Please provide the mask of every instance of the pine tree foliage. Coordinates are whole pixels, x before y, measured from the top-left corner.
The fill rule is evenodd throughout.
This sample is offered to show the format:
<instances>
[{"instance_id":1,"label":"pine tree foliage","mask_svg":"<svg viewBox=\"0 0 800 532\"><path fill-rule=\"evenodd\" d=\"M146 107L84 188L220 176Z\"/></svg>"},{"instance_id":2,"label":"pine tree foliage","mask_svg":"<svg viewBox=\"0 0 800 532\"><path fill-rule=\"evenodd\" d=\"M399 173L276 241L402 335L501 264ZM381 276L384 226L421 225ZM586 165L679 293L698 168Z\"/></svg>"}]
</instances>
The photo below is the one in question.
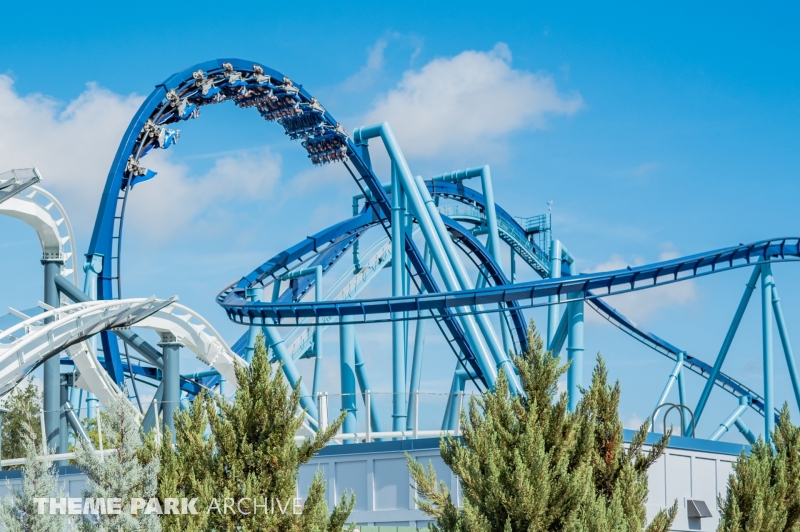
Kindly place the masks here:
<instances>
[{"instance_id":1,"label":"pine tree foliage","mask_svg":"<svg viewBox=\"0 0 800 532\"><path fill-rule=\"evenodd\" d=\"M718 500L720 511L720 522L718 530L722 532L787 532L800 530L800 429L791 423L788 405L784 404L772 439L773 445L767 444L761 437L752 447L748 456L743 450L733 467L734 473L729 477L726 496Z\"/></svg>"},{"instance_id":2,"label":"pine tree foliage","mask_svg":"<svg viewBox=\"0 0 800 532\"><path fill-rule=\"evenodd\" d=\"M343 497L330 514L325 498L325 483L320 475L315 476L300 512L295 515L290 507L284 514L278 507L297 497L298 468L309 461L338 431L343 421L342 415L324 431L298 445L294 438L305 420L300 408L300 388L289 389L279 370L273 370L262 337L258 336L250 368L237 367L236 374L239 387L233 403L203 393L196 398L190 408L176 416L176 448L164 445L160 448L162 468L159 485L159 497L198 498L198 516L163 516L162 523L165 532L191 532L203 530L234 531L280 531L341 532L354 504L354 497ZM213 498L222 510L224 498L242 501L242 510L252 512L254 499L262 507L265 499L270 508L244 515L238 511L223 513L215 508Z\"/></svg>"},{"instance_id":3,"label":"pine tree foliage","mask_svg":"<svg viewBox=\"0 0 800 532\"><path fill-rule=\"evenodd\" d=\"M76 464L87 476L87 487L83 495L87 498L121 499L122 513L80 516L79 529L88 532L157 532L161 530L159 516L152 511L145 513L146 509L133 514L130 505L132 497L148 499L156 496L159 460L157 455L151 455L148 460L142 462L142 439L141 430L131 405L120 395L109 404L102 418L103 437L108 449L116 449L113 453L100 458L82 439L76 453Z\"/></svg>"},{"instance_id":4,"label":"pine tree foliage","mask_svg":"<svg viewBox=\"0 0 800 532\"><path fill-rule=\"evenodd\" d=\"M58 481L57 471L52 461L42 458L39 453L42 448L31 438L30 434L34 433L34 425L30 422L27 426L30 432L22 436L22 444L26 460L23 467L22 484L20 488L12 488L7 479L6 484L9 491L0 505L0 519L6 532L61 532L66 524L66 514L49 514L49 505L43 505L44 513L39 513L39 506L35 499L61 498L62 494Z\"/></svg>"},{"instance_id":5,"label":"pine tree foliage","mask_svg":"<svg viewBox=\"0 0 800 532\"><path fill-rule=\"evenodd\" d=\"M668 440L667 434L646 454L642 450L647 431L647 423L637 432L628 450L623 447L622 426L618 418L619 386L608 386L605 366L600 356L589 387L574 414L569 412L566 393L556 397L558 380L567 370L545 350L532 322L528 332L528 351L514 360L525 395L514 397L509 393L505 374L501 370L495 389L471 400L467 411L461 413L463 441L449 436L439 441L442 459L458 477L461 484L463 508L458 509L444 481L439 484L431 463L426 468L408 456L409 467L417 489L419 507L436 521L431 530L448 532L565 531L642 531L646 520L644 503L647 496L647 468L661 456ZM647 528L648 532L668 531L677 511L677 503L669 510L660 512Z\"/></svg>"},{"instance_id":6,"label":"pine tree foliage","mask_svg":"<svg viewBox=\"0 0 800 532\"><path fill-rule=\"evenodd\" d=\"M17 385L11 393L6 396L3 407L10 411L3 414L2 433L2 459L9 459L20 458L28 456L26 450L26 436L33 434L35 441L41 446L41 425L38 420L41 414L41 395L38 388L34 385L32 379L28 378L26 386ZM13 466L8 469L16 469L20 466Z\"/></svg>"}]
</instances>

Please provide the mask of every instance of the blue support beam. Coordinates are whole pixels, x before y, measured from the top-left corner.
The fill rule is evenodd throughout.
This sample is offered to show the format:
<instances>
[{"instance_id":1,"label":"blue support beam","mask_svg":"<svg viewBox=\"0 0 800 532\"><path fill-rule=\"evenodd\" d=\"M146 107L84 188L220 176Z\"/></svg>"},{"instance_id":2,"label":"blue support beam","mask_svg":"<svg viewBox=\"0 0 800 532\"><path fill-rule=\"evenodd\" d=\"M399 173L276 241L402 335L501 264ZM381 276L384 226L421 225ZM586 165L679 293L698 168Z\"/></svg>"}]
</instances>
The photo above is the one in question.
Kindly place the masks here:
<instances>
[{"instance_id":1,"label":"blue support beam","mask_svg":"<svg viewBox=\"0 0 800 532\"><path fill-rule=\"evenodd\" d=\"M388 124L386 123L376 126L357 129L352 133L357 144L369 138L381 137L393 164L397 169L399 178L410 203L410 207L415 215L426 242L430 248L433 259L440 273L448 291L457 291L461 289L456 277L452 264L448 259L444 247L449 240L444 241L440 240L433 222L423 199L392 131ZM497 377L497 370L485 351L473 316L464 315L457 318L464 330L465 336L477 358L477 362L488 384L493 387ZM431 199L431 207L435 207Z\"/></svg>"},{"instance_id":2,"label":"blue support beam","mask_svg":"<svg viewBox=\"0 0 800 532\"><path fill-rule=\"evenodd\" d=\"M740 417L735 420L735 425L740 432L751 445L755 444L757 440L755 436L741 419Z\"/></svg>"},{"instance_id":3,"label":"blue support beam","mask_svg":"<svg viewBox=\"0 0 800 532\"><path fill-rule=\"evenodd\" d=\"M548 346L553 345L553 341L559 324L560 305L558 304L559 298L559 294L554 294L549 296L547 331L547 335L546 342ZM551 260L550 275L550 279L557 279L561 277L561 246L560 241L554 239L551 244L550 255ZM557 352L553 352L554 356L557 355Z\"/></svg>"},{"instance_id":4,"label":"blue support beam","mask_svg":"<svg viewBox=\"0 0 800 532\"><path fill-rule=\"evenodd\" d=\"M775 424L774 416L770 415L774 410L774 373L773 340L772 292L774 284L770 264L763 264L761 268L762 318L762 340L763 362L764 395L765 411L767 415L763 416L765 420L764 438L767 443L771 442Z\"/></svg>"},{"instance_id":5,"label":"blue support beam","mask_svg":"<svg viewBox=\"0 0 800 532\"><path fill-rule=\"evenodd\" d=\"M323 269L321 264L313 267L293 271L286 274L275 280L275 288L273 292L273 300L277 300L279 296L280 280L286 280L298 279L310 275L314 275L314 301L318 302L322 301L324 297L322 287ZM322 365L323 353L322 330L318 321L315 323L314 336L314 346L315 360L312 390L312 396L316 398L321 388Z\"/></svg>"},{"instance_id":6,"label":"blue support beam","mask_svg":"<svg viewBox=\"0 0 800 532\"><path fill-rule=\"evenodd\" d=\"M346 412L342 432L348 434L356 433L357 427L357 402L356 381L355 338L354 325L346 318L340 326L340 364L341 398L342 410ZM347 439L342 443L355 443L354 439Z\"/></svg>"},{"instance_id":7,"label":"blue support beam","mask_svg":"<svg viewBox=\"0 0 800 532\"><path fill-rule=\"evenodd\" d=\"M294 387L299 384L301 397L301 405L313 420L315 428L319 421L319 416L317 407L313 397L309 393L305 385L301 380L301 376L293 360L287 351L284 341L276 327L270 327L266 326L262 328L265 338L266 347L272 350L279 362L282 362L282 368L290 386Z\"/></svg>"},{"instance_id":8,"label":"blue support beam","mask_svg":"<svg viewBox=\"0 0 800 532\"><path fill-rule=\"evenodd\" d=\"M356 377L366 406L366 394L375 392L371 387L362 351L358 340L358 336L354 334L355 366ZM372 432L382 432L383 430L378 411L376 400L372 399L369 402L370 423Z\"/></svg>"},{"instance_id":9,"label":"blue support beam","mask_svg":"<svg viewBox=\"0 0 800 532\"><path fill-rule=\"evenodd\" d=\"M391 193L392 211L391 220L392 262L392 297L400 297L404 295L405 252L405 203L403 199L404 192L396 163L392 163L391 176ZM406 415L406 403L405 399L406 389L406 347L405 322L402 318L402 313L392 313L392 332L392 402L393 406L392 421L393 430L397 431L405 429Z\"/></svg>"},{"instance_id":10,"label":"blue support beam","mask_svg":"<svg viewBox=\"0 0 800 532\"><path fill-rule=\"evenodd\" d=\"M569 314L569 329L567 351L569 364L570 364L567 375L567 387L569 399L569 411L574 412L580 399L580 386L582 388L584 344L584 302L583 298L568 302L567 311Z\"/></svg>"},{"instance_id":11,"label":"blue support beam","mask_svg":"<svg viewBox=\"0 0 800 532\"><path fill-rule=\"evenodd\" d=\"M709 440L714 441L718 441L740 417L749 406L750 402L750 398L745 396L740 398L739 405L723 423L721 423L717 430L709 437Z\"/></svg>"},{"instance_id":12,"label":"blue support beam","mask_svg":"<svg viewBox=\"0 0 800 532\"><path fill-rule=\"evenodd\" d=\"M695 417L695 422L699 423L701 417L709 397L729 350L737 331L756 285L761 274L761 264L754 267L727 333L719 352L715 363L699 399L696 407L694 411ZM769 414L771 410L765 407L766 417L770 417Z\"/></svg>"},{"instance_id":13,"label":"blue support beam","mask_svg":"<svg viewBox=\"0 0 800 532\"><path fill-rule=\"evenodd\" d=\"M791 380L796 402L796 406L800 409L800 381L798 377L795 361L786 326L776 286L773 278L772 297L772 302L774 314L787 365L788 372Z\"/></svg>"},{"instance_id":14,"label":"blue support beam","mask_svg":"<svg viewBox=\"0 0 800 532\"><path fill-rule=\"evenodd\" d=\"M685 353L682 352L678 354L678 359L673 369L668 378L667 382L654 410L655 413L652 420L652 425L655 426L659 409L666 401L673 385L678 379L682 372L683 364L685 357ZM683 398L681 398L681 405L682 403Z\"/></svg>"},{"instance_id":15,"label":"blue support beam","mask_svg":"<svg viewBox=\"0 0 800 532\"><path fill-rule=\"evenodd\" d=\"M251 364L252 361L256 340L259 333L259 327L255 326L250 326L248 332L248 339L243 356L244 360ZM263 300L264 287L248 287L245 294L248 301L255 302Z\"/></svg>"}]
</instances>

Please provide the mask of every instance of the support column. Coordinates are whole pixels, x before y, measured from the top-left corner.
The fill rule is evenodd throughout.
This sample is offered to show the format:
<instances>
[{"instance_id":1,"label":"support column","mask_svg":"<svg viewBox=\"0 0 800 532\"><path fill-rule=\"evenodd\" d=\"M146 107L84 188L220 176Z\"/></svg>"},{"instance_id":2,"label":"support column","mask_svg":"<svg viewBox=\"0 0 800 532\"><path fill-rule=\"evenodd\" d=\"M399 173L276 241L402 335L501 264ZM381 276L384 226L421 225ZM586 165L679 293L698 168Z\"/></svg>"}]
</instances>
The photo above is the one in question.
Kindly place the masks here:
<instances>
[{"instance_id":1,"label":"support column","mask_svg":"<svg viewBox=\"0 0 800 532\"><path fill-rule=\"evenodd\" d=\"M798 377L797 370L788 334L785 323L778 293L773 278L772 296L773 294L772 302L775 319L783 349L789 374L792 384L797 406L800 408L800 380Z\"/></svg>"},{"instance_id":2,"label":"support column","mask_svg":"<svg viewBox=\"0 0 800 532\"><path fill-rule=\"evenodd\" d=\"M175 444L176 432L175 434L174 416L175 412L180 408L180 348L184 346L179 342L175 336L170 333L160 333L162 341L158 344L162 349L163 362L164 366L162 377L163 389L163 394L161 408L163 419L162 423L165 430L168 428L171 433L171 442Z\"/></svg>"},{"instance_id":3,"label":"support column","mask_svg":"<svg viewBox=\"0 0 800 532\"><path fill-rule=\"evenodd\" d=\"M411 397L418 397L418 393L420 385L424 350L427 319L423 319L416 320L415 334L411 373L409 387L409 399L407 412L406 425L406 430L412 430L413 413L411 408L419 408L410 402ZM432 266L432 260L429 248L426 244L424 249L423 258L425 263L430 270ZM430 311L421 311L420 316L431 317Z\"/></svg>"},{"instance_id":4,"label":"support column","mask_svg":"<svg viewBox=\"0 0 800 532\"><path fill-rule=\"evenodd\" d=\"M557 329L559 321L559 306L557 303L559 299L558 294L549 296L548 316L546 345L548 349L551 349L551 345ZM561 244L559 240L553 240L551 243L550 256L551 266L550 279L556 279L561 277Z\"/></svg>"},{"instance_id":5,"label":"support column","mask_svg":"<svg viewBox=\"0 0 800 532\"><path fill-rule=\"evenodd\" d=\"M763 264L761 268L762 314L762 340L764 387L764 417L765 421L764 436L765 442L770 443L774 429L774 378L773 342L772 333L773 323L772 300L773 280L770 264Z\"/></svg>"},{"instance_id":6,"label":"support column","mask_svg":"<svg viewBox=\"0 0 800 532\"><path fill-rule=\"evenodd\" d=\"M313 396L309 393L293 360L289 355L283 340L276 326L263 326L262 328L265 338L266 347L272 350L279 362L281 362L283 371L291 388L298 386L301 394L301 405L313 420L312 424L316 427L319 421L317 408Z\"/></svg>"},{"instance_id":7,"label":"support column","mask_svg":"<svg viewBox=\"0 0 800 532\"><path fill-rule=\"evenodd\" d=\"M97 298L97 281L99 273L101 273L103 268L103 254L95 254L93 255L86 255L86 261L83 267L85 275L84 278L84 287L83 292L89 299L94 300ZM94 419L97 414L97 404L98 400L93 393L87 391L86 399L87 411L87 419ZM93 335L88 341L94 355L97 356L97 336ZM80 417L80 410L78 414Z\"/></svg>"},{"instance_id":8,"label":"support column","mask_svg":"<svg viewBox=\"0 0 800 532\"><path fill-rule=\"evenodd\" d=\"M670 375L669 375L667 383L660 397L654 410L655 412L652 421L652 425L655 425L659 412L659 407L665 403L669 395L671 388L675 381L679 379L682 373L683 365L685 358L685 353L683 352L678 353L676 363Z\"/></svg>"},{"instance_id":9,"label":"support column","mask_svg":"<svg viewBox=\"0 0 800 532\"><path fill-rule=\"evenodd\" d=\"M87 392L86 404L87 410L87 419L94 419L97 415L97 406L98 400L96 396L91 392Z\"/></svg>"},{"instance_id":10,"label":"support column","mask_svg":"<svg viewBox=\"0 0 800 532\"><path fill-rule=\"evenodd\" d=\"M743 396L739 398L739 405L723 423L721 423L717 430L709 437L709 440L714 441L718 441L730 428L739 418L749 406L751 402L750 396Z\"/></svg>"},{"instance_id":11,"label":"support column","mask_svg":"<svg viewBox=\"0 0 800 532\"><path fill-rule=\"evenodd\" d=\"M248 332L248 339L243 358L250 364L252 361L255 344L259 331L259 326L250 325ZM262 301L263 299L264 287L251 287L245 289L245 295L249 302L253 302Z\"/></svg>"},{"instance_id":12,"label":"support column","mask_svg":"<svg viewBox=\"0 0 800 532\"><path fill-rule=\"evenodd\" d=\"M355 350L354 327L350 317L342 317L342 322L340 326L340 362L341 398L342 410L347 411L342 428L342 433L355 433L357 429L357 408L355 362ZM354 439L347 439L342 443L354 443Z\"/></svg>"},{"instance_id":13,"label":"support column","mask_svg":"<svg viewBox=\"0 0 800 532\"><path fill-rule=\"evenodd\" d=\"M375 432L383 432L382 426L377 409L376 401L372 400L367 405L367 395L372 389L370 383L363 356L357 336L353 333L354 343L354 349L356 377L365 401L365 408L367 413L371 430Z\"/></svg>"},{"instance_id":14,"label":"support column","mask_svg":"<svg viewBox=\"0 0 800 532\"><path fill-rule=\"evenodd\" d=\"M52 356L43 363L43 408L45 424L47 447L55 449L56 453L67 453L67 448L61 446L59 435L61 412L62 408L60 366L60 353ZM53 307L57 307L61 304L55 282L55 278L60 272L63 262L60 258L56 260L46 258L41 261L44 266L44 303ZM52 322L55 318L47 318L46 323Z\"/></svg>"},{"instance_id":15,"label":"support column","mask_svg":"<svg viewBox=\"0 0 800 532\"><path fill-rule=\"evenodd\" d=\"M321 324L317 318L314 330L314 346L315 358L314 373L312 389L312 394L315 398L319 392L321 385L323 351L322 332ZM318 265L315 269L315 302L319 302L323 300L324 296L322 289L322 267Z\"/></svg>"},{"instance_id":16,"label":"support column","mask_svg":"<svg viewBox=\"0 0 800 532\"><path fill-rule=\"evenodd\" d=\"M695 417L695 422L699 424L700 419L706 404L728 352L737 331L740 323L762 271L761 266L758 265L754 267L727 333L719 352L713 368L708 377L707 381L700 398L694 411Z\"/></svg>"},{"instance_id":17,"label":"support column","mask_svg":"<svg viewBox=\"0 0 800 532\"><path fill-rule=\"evenodd\" d=\"M392 237L392 297L399 297L403 295L404 287L405 251L405 211L403 197L404 192L398 174L397 164L392 164L391 194L392 206L392 217L391 221ZM406 410L405 399L406 386L405 341L405 326L402 317L402 313L392 313L392 367L393 399L392 428L396 431L405 429Z\"/></svg>"},{"instance_id":18,"label":"support column","mask_svg":"<svg viewBox=\"0 0 800 532\"><path fill-rule=\"evenodd\" d=\"M579 387L582 386L584 341L584 299L578 299L569 303L567 309L569 313L569 328L567 352L570 364L567 377L568 381L567 385L569 401L569 408L570 412L574 412L580 397ZM583 297L583 292L578 295Z\"/></svg>"}]
</instances>

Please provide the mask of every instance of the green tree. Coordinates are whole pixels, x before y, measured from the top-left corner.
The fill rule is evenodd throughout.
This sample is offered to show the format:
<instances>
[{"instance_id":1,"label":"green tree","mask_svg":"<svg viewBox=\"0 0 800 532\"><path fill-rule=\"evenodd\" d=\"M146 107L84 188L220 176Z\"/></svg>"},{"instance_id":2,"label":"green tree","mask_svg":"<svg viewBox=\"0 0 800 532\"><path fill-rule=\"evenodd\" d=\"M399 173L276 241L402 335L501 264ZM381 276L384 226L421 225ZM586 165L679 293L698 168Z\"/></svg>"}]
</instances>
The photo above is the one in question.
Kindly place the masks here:
<instances>
[{"instance_id":1,"label":"green tree","mask_svg":"<svg viewBox=\"0 0 800 532\"><path fill-rule=\"evenodd\" d=\"M153 508L138 510L134 515L131 505L131 498L149 499L156 496L159 459L157 455L146 455L142 452L143 446L142 437L136 414L127 400L119 395L108 405L103 419L103 440L113 452L100 458L87 443L81 440L76 452L76 464L87 476L87 487L84 491L84 497L109 499L116 498L121 499L122 513L116 514L82 515L78 526L82 531L157 532L161 530L159 516L154 513L145 513Z\"/></svg>"},{"instance_id":2,"label":"green tree","mask_svg":"<svg viewBox=\"0 0 800 532\"><path fill-rule=\"evenodd\" d=\"M718 530L722 532L758 532L795 531L800 530L800 429L791 423L788 405L784 404L772 439L773 445L767 444L760 436L748 454L743 450L733 467L734 473L730 475L725 498L719 497L720 521Z\"/></svg>"},{"instance_id":3,"label":"green tree","mask_svg":"<svg viewBox=\"0 0 800 532\"><path fill-rule=\"evenodd\" d=\"M0 505L0 519L6 532L61 532L67 523L65 514L49 514L49 504L40 505L36 499L47 499L48 503L50 498L60 498L62 494L58 482L57 470L52 461L42 458L37 451L37 445L30 435L35 432L34 425L28 424L28 434L23 435L21 444L24 450L21 454L27 458L23 467L22 484L19 488L11 488L10 483L6 480L9 491Z\"/></svg>"},{"instance_id":4,"label":"green tree","mask_svg":"<svg viewBox=\"0 0 800 532\"><path fill-rule=\"evenodd\" d=\"M344 496L330 514L325 498L325 483L319 475L315 476L300 513L294 515L291 506L285 514L277 506L295 502L299 466L307 462L331 440L343 422L343 415L314 438L298 443L294 439L306 416L301 409L299 387L289 390L279 369L273 371L263 339L260 335L256 343L252 364L248 368L236 367L236 375L239 388L231 404L219 396L211 397L203 392L195 399L189 409L176 416L176 446L160 445L161 467L158 497L198 498L195 516L162 516L162 525L165 532L190 532L204 530L231 531L341 531L353 507L354 498ZM243 501L241 509L252 514L246 516L238 511L222 513L223 500ZM254 513L252 500L263 506L265 499L271 505L275 501L275 510L260 508ZM216 499L220 512L213 507Z\"/></svg>"},{"instance_id":5,"label":"green tree","mask_svg":"<svg viewBox=\"0 0 800 532\"><path fill-rule=\"evenodd\" d=\"M3 414L2 431L2 459L9 459L26 457L26 436L33 435L36 445L41 446L41 426L39 419L41 412L41 395L38 389L33 383L32 379L28 378L24 387L20 385L14 388L6 398L3 406L10 412ZM21 466L11 466L11 470Z\"/></svg>"},{"instance_id":6,"label":"green tree","mask_svg":"<svg viewBox=\"0 0 800 532\"><path fill-rule=\"evenodd\" d=\"M647 431L647 423L636 434L628 450L623 447L622 426L618 419L619 385L608 386L605 366L600 356L591 383L574 414L568 411L566 393L556 397L558 380L567 370L543 348L542 341L532 322L528 332L528 351L514 358L524 395L513 396L509 393L505 373L500 372L495 390L472 399L466 411L460 413L463 439L448 437L439 440L442 459L459 478L462 489L463 510L456 506L445 483L438 483L432 464L426 467L407 456L409 467L418 491L420 508L436 520L431 529L445 532L534 530L539 531L641 531L646 521L644 502L647 495L647 469L663 452L669 437L665 435L647 454L642 451ZM668 530L677 511L677 503L669 510L660 512L646 529L651 532Z\"/></svg>"}]
</instances>

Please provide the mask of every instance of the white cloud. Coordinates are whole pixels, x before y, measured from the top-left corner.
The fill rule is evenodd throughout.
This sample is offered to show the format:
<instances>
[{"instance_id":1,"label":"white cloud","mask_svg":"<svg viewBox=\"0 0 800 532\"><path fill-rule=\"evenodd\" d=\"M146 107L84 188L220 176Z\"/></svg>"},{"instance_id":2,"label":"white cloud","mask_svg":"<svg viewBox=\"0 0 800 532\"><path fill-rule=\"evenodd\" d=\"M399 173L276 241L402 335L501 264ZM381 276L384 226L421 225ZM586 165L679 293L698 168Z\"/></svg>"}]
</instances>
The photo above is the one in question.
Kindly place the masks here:
<instances>
[{"instance_id":1,"label":"white cloud","mask_svg":"<svg viewBox=\"0 0 800 532\"><path fill-rule=\"evenodd\" d=\"M191 222L202 216L218 218L221 211L232 209L225 203L237 198L239 203L263 200L272 194L280 178L281 166L280 156L265 148L255 153L242 153L219 158L208 172L198 176L192 174L187 166L173 161L168 152L153 151L142 161L144 165L158 172L157 178L134 187L130 194L134 199L130 202L129 219L137 232L141 231L152 240L163 243L191 226Z\"/></svg>"},{"instance_id":2,"label":"white cloud","mask_svg":"<svg viewBox=\"0 0 800 532\"><path fill-rule=\"evenodd\" d=\"M43 186L55 193L65 206L73 223L81 233L87 233L93 225L105 181L118 146L128 125L141 103L142 97L134 94L123 96L91 83L77 98L65 104L43 94L21 95L14 89L12 78L0 74L0 171L18 167L38 166L43 176ZM142 161L143 165L158 172L158 178L134 187L128 212L130 223L148 239L163 242L188 227L191 222L201 216L219 211L229 200L251 201L263 199L272 193L280 177L281 161L280 156L265 149L252 153L238 153L217 158L212 168L202 175L193 175L187 165L177 162L169 151L154 150ZM85 246L87 242L81 241L78 246Z\"/></svg>"},{"instance_id":3,"label":"white cloud","mask_svg":"<svg viewBox=\"0 0 800 532\"><path fill-rule=\"evenodd\" d=\"M445 151L462 153L479 151L513 131L523 129L540 129L546 126L546 117L550 115L572 115L584 105L579 93L564 94L559 92L552 77L546 73L518 70L511 67L511 53L507 45L499 43L489 52L465 51L453 57L434 59L420 69L406 71L398 86L379 98L363 119L364 125L389 121L407 156L428 158L440 155Z\"/></svg>"},{"instance_id":4,"label":"white cloud","mask_svg":"<svg viewBox=\"0 0 800 532\"><path fill-rule=\"evenodd\" d=\"M367 63L356 73L347 78L342 84L343 89L349 91L354 91L362 89L373 82L376 76L383 68L385 62L384 55L388 42L388 38L380 38L367 51Z\"/></svg>"},{"instance_id":5,"label":"white cloud","mask_svg":"<svg viewBox=\"0 0 800 532\"><path fill-rule=\"evenodd\" d=\"M668 307L685 305L694 301L697 297L696 284L691 280L686 280L681 282L603 298L607 303L632 320L646 320L662 309ZM624 269L632 263L626 262L622 256L615 254L608 261L598 264L587 272L603 272ZM667 249L659 255L659 261L665 261L679 256L674 250L670 249L671 245L666 244ZM606 322L603 318L599 317L595 312L587 312L587 319L596 322ZM643 260L639 258L632 262L634 266L644 264Z\"/></svg>"},{"instance_id":6,"label":"white cloud","mask_svg":"<svg viewBox=\"0 0 800 532\"><path fill-rule=\"evenodd\" d=\"M117 148L130 120L144 98L135 94L123 96L89 83L84 92L66 105L46 95L36 94L21 96L15 89L10 76L0 75L0 167L3 171L13 168L36 166L42 173L44 180L42 185L56 193L76 223L84 228L93 221L107 174Z\"/></svg>"}]
</instances>

